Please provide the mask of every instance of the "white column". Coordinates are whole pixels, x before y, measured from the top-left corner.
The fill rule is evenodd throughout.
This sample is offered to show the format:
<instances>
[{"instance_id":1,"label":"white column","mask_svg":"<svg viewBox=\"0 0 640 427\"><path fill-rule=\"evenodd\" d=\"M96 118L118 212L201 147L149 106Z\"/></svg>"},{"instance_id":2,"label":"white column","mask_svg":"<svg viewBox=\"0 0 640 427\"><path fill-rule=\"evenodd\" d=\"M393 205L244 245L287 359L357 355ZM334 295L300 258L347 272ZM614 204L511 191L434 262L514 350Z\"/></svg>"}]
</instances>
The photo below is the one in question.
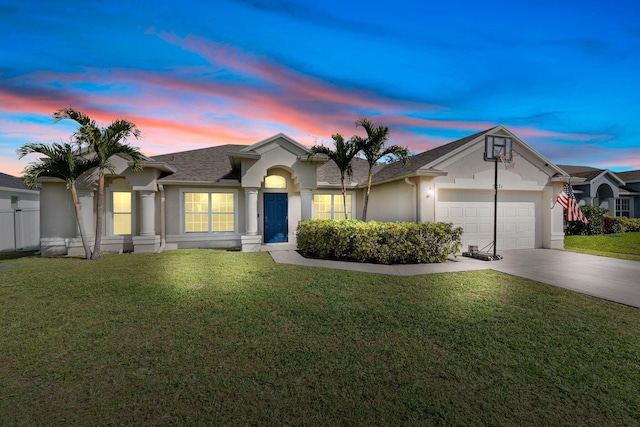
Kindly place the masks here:
<instances>
[{"instance_id":1,"label":"white column","mask_svg":"<svg viewBox=\"0 0 640 427\"><path fill-rule=\"evenodd\" d=\"M250 187L252 188L245 188L245 200L246 222L246 235L257 235L258 231L258 188Z\"/></svg>"},{"instance_id":2,"label":"white column","mask_svg":"<svg viewBox=\"0 0 640 427\"><path fill-rule=\"evenodd\" d=\"M155 191L140 191L141 209L141 214L140 219L141 225L140 236L151 236L155 235Z\"/></svg>"},{"instance_id":3,"label":"white column","mask_svg":"<svg viewBox=\"0 0 640 427\"><path fill-rule=\"evenodd\" d=\"M313 213L313 195L311 189L300 189L301 199L301 219L303 220L308 219L312 219Z\"/></svg>"},{"instance_id":4,"label":"white column","mask_svg":"<svg viewBox=\"0 0 640 427\"><path fill-rule=\"evenodd\" d=\"M91 190L78 190L77 193L82 217L78 219L83 222L87 238L93 238L95 234L95 230L93 218L94 216L94 192ZM75 236L80 237L79 228L76 222L77 235Z\"/></svg>"}]
</instances>

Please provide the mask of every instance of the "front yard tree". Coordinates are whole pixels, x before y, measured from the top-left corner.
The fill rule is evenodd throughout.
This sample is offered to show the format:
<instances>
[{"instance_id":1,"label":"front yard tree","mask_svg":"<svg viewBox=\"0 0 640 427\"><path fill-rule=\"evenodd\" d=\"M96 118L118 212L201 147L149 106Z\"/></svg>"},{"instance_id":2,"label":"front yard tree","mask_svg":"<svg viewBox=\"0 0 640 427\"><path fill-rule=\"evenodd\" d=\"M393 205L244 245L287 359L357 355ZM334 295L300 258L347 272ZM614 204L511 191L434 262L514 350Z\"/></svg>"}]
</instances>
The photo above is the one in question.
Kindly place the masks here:
<instances>
[{"instance_id":1,"label":"front yard tree","mask_svg":"<svg viewBox=\"0 0 640 427\"><path fill-rule=\"evenodd\" d=\"M319 154L323 154L325 155L335 162L340 172L341 182L341 190L343 198L344 209L345 215L345 219L348 219L348 214L346 197L345 174L351 177L352 175L352 167L351 163L353 159L360 150L360 147L355 144L352 140L344 140L344 138L341 134L337 133L331 136L334 141L335 150L333 150L322 145L315 145L310 149L311 153L310 155Z\"/></svg>"},{"instance_id":2,"label":"front yard tree","mask_svg":"<svg viewBox=\"0 0 640 427\"><path fill-rule=\"evenodd\" d=\"M54 177L64 180L71 192L76 214L77 222L86 257L90 259L92 255L82 218L76 183L80 176L98 166L97 158L85 158L80 155L79 148L67 143L63 144L48 144L30 143L21 147L18 152L21 158L29 154L40 154L45 156L29 164L23 171L23 178L26 185L32 188L36 187L40 177Z\"/></svg>"},{"instance_id":3,"label":"front yard tree","mask_svg":"<svg viewBox=\"0 0 640 427\"><path fill-rule=\"evenodd\" d=\"M364 202L362 221L366 221L368 204L371 186L372 170L376 163L385 158L389 158L402 161L404 167L409 161L409 149L396 145L386 146L389 136L389 128L385 126L374 127L368 119L364 118L356 121L356 127L361 126L365 129L368 137L364 138L357 136L353 136L354 144L360 147L368 163L368 167L367 187Z\"/></svg>"},{"instance_id":4,"label":"front yard tree","mask_svg":"<svg viewBox=\"0 0 640 427\"><path fill-rule=\"evenodd\" d=\"M76 121L80 126L73 136L78 144L93 154L98 163L98 186L95 243L91 259L101 258L100 249L104 218L103 213L105 201L104 196L104 184L105 170L114 170L110 158L115 155L125 155L133 161L132 171L140 171L144 168L143 156L138 149L126 143L127 139L131 137L140 138L140 132L136 125L126 120L115 120L106 128L97 126L96 122L83 113L71 108L65 108L54 112L54 118L58 121L64 119L70 119Z\"/></svg>"}]
</instances>

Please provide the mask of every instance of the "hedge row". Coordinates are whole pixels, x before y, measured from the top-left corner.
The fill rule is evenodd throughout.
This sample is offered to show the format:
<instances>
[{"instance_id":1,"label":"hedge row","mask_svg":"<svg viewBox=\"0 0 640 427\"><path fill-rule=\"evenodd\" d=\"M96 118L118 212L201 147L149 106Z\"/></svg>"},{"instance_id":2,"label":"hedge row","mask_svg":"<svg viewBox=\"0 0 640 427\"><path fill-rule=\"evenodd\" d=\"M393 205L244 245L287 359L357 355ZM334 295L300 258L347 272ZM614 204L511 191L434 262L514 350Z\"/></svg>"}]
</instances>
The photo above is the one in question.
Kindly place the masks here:
<instances>
[{"instance_id":1,"label":"hedge row","mask_svg":"<svg viewBox=\"0 0 640 427\"><path fill-rule=\"evenodd\" d=\"M460 250L462 229L449 223L386 223L371 221L367 222L352 219L343 221L323 220L302 220L297 227L297 247L304 256L315 258L386 264L431 263L445 262L449 254L456 254Z\"/></svg>"},{"instance_id":2,"label":"hedge row","mask_svg":"<svg viewBox=\"0 0 640 427\"><path fill-rule=\"evenodd\" d=\"M589 222L588 225L578 221L567 223L566 235L588 235L607 234L627 232L640 232L640 218L613 217L608 216L608 209L596 206L585 205L580 207L583 213Z\"/></svg>"}]
</instances>

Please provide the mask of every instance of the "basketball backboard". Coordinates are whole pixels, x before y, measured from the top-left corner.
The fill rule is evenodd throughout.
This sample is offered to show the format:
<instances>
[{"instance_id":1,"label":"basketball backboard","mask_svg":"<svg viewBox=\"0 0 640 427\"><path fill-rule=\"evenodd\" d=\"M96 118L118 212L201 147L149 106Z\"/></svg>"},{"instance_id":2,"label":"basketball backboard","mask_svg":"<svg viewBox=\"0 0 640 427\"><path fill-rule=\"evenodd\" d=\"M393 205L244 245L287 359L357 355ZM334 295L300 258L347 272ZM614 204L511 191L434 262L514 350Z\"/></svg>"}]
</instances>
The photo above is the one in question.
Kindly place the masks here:
<instances>
[{"instance_id":1,"label":"basketball backboard","mask_svg":"<svg viewBox=\"0 0 640 427\"><path fill-rule=\"evenodd\" d=\"M485 135L485 145L484 160L494 162L505 161L509 162L512 161L513 155L513 151L512 147L513 143L513 138L499 135Z\"/></svg>"}]
</instances>

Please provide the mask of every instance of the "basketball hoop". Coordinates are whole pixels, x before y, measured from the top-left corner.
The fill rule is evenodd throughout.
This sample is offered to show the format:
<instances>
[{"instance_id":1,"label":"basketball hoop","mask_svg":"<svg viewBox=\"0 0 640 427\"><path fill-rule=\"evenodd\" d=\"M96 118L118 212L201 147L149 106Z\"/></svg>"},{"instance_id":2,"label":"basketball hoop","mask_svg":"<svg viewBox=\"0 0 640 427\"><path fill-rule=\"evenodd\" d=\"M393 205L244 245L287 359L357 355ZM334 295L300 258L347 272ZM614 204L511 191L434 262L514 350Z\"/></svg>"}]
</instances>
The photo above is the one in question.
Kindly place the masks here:
<instances>
[{"instance_id":1,"label":"basketball hoop","mask_svg":"<svg viewBox=\"0 0 640 427\"><path fill-rule=\"evenodd\" d=\"M485 143L484 160L491 162L500 162L505 163L512 162L513 158L513 138L499 135L485 135Z\"/></svg>"}]
</instances>

